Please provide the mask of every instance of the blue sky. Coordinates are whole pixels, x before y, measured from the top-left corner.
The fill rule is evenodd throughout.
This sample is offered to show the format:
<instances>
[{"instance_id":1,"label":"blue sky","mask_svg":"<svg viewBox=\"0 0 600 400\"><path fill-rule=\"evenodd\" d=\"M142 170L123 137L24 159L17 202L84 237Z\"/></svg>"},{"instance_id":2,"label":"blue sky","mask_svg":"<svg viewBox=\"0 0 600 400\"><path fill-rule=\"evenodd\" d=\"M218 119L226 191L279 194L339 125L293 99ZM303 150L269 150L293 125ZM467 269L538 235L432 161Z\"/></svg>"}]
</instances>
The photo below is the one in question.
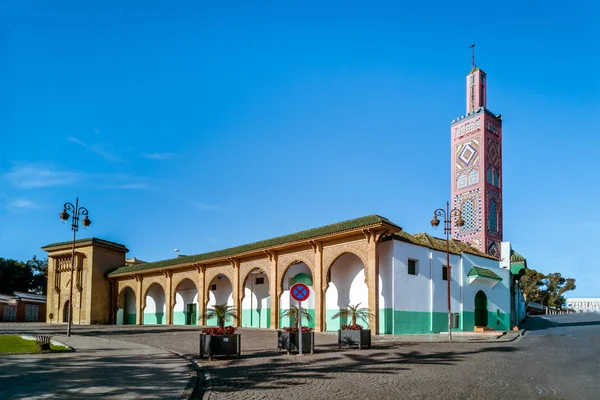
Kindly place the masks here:
<instances>
[{"instance_id":1,"label":"blue sky","mask_svg":"<svg viewBox=\"0 0 600 400\"><path fill-rule=\"evenodd\" d=\"M63 204L78 197L93 221L89 231L81 230L78 237L94 236L127 244L131 255L149 261L173 257L175 247L183 254L201 253L374 213L387 217L411 233L424 231L441 236L428 225L434 209L443 206L450 195L450 120L465 113L465 76L471 65L469 45L476 42L476 63L488 73L488 108L504 117L504 235L535 269L577 278L576 296L600 296L598 275L600 138L600 41L599 6L593 2L536 2L425 2L368 2L231 3L215 6L192 2L61 2L22 1L4 5L0 17L0 257L23 259L46 254L39 247L52 242L70 240L72 231L57 218Z\"/></svg>"}]
</instances>

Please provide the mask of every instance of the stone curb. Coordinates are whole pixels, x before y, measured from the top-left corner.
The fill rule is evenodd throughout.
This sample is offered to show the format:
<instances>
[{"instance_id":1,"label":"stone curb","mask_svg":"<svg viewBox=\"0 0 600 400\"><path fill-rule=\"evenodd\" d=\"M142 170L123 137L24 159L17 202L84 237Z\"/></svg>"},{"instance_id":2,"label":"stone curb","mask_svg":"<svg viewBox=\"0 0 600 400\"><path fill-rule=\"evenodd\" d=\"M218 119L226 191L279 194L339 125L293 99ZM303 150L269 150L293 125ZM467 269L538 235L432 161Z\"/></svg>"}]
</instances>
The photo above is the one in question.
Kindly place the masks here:
<instances>
[{"instance_id":1,"label":"stone curb","mask_svg":"<svg viewBox=\"0 0 600 400\"><path fill-rule=\"evenodd\" d=\"M202 377L204 377L204 381L207 381L202 371L204 367L193 359L185 355L177 352L161 348L159 349L166 351L179 357L187 361L192 374L179 400L202 399L204 392L202 382Z\"/></svg>"}]
</instances>

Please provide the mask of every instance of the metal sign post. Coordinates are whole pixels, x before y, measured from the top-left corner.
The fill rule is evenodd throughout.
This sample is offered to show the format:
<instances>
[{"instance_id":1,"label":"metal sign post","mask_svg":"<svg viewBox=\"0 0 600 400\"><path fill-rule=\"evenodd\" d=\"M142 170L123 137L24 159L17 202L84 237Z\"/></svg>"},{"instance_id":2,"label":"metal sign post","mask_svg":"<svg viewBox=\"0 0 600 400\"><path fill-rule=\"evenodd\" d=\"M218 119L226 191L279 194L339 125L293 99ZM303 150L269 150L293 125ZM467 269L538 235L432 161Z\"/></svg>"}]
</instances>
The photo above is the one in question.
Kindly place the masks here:
<instances>
[{"instance_id":1,"label":"metal sign post","mask_svg":"<svg viewBox=\"0 0 600 400\"><path fill-rule=\"evenodd\" d=\"M298 302L298 326L299 330L298 332L299 338L298 336L299 355L302 355L302 307L301 302L308 299L310 294L310 290L308 286L302 283L295 283L290 289L290 294L292 298Z\"/></svg>"},{"instance_id":2,"label":"metal sign post","mask_svg":"<svg viewBox=\"0 0 600 400\"><path fill-rule=\"evenodd\" d=\"M298 335L299 335L298 339L299 347L299 355L302 355L302 310L301 301L298 301L298 309L299 317L298 315L299 321L299 330Z\"/></svg>"}]
</instances>

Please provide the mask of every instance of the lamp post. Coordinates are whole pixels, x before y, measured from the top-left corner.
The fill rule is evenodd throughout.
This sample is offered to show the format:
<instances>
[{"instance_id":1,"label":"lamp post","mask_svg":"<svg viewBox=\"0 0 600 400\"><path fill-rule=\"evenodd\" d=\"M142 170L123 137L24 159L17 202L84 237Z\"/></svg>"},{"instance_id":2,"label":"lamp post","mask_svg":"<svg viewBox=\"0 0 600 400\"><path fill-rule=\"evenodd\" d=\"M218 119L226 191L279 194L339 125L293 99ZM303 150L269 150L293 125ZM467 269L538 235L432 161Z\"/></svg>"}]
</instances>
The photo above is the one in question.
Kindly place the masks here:
<instances>
[{"instance_id":1,"label":"lamp post","mask_svg":"<svg viewBox=\"0 0 600 400\"><path fill-rule=\"evenodd\" d=\"M449 250L449 237L452 228L451 223L451 219L454 215L456 219L456 226L461 227L465 224L462 218L462 212L458 209L449 210L449 202L447 202L445 210L440 208L434 211L434 217L431 221L431 225L435 228L440 224L440 220L436 217L443 217L444 227L444 232L446 236L446 245L447 289L448 324L449 343L452 341L452 325L451 302L451 270Z\"/></svg>"},{"instance_id":2,"label":"lamp post","mask_svg":"<svg viewBox=\"0 0 600 400\"><path fill-rule=\"evenodd\" d=\"M88 210L83 207L79 207L78 203L78 199L77 197L75 205L68 202L64 204L64 209L59 215L62 221L66 223L70 216L68 211L72 211L72 228L73 232L72 251L70 279L69 303L67 329L67 336L70 336L71 330L73 305L72 301L73 297L73 282L75 263L75 249L76 233L78 230L78 224L80 215L85 216L81 222L85 228L90 227L91 221L88 217Z\"/></svg>"}]
</instances>

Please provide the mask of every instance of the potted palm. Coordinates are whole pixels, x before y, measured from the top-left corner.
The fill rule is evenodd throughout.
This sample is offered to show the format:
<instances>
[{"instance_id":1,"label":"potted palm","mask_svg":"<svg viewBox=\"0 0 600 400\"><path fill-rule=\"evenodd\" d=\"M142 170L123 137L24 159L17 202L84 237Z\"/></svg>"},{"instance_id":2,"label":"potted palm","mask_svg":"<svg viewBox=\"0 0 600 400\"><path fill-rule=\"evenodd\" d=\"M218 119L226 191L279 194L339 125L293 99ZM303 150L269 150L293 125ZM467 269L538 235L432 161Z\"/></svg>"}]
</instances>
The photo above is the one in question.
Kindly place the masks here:
<instances>
[{"instance_id":1,"label":"potted palm","mask_svg":"<svg viewBox=\"0 0 600 400\"><path fill-rule=\"evenodd\" d=\"M368 324L368 321L371 314L368 308L360 308L360 303L354 305L350 305L346 308L333 315L332 318L339 318L346 321L351 320L351 324L343 324L338 332L338 345L340 349L342 345L353 346L358 345L359 350L364 346L371 347L371 329L363 329L363 326L357 323L357 320L361 320Z\"/></svg>"},{"instance_id":2,"label":"potted palm","mask_svg":"<svg viewBox=\"0 0 600 400\"><path fill-rule=\"evenodd\" d=\"M235 333L236 328L229 326L225 327L225 321L229 319L233 319L237 318L237 312L233 307L226 304L217 304L207 310L206 319L217 318L217 327L210 327L203 329L200 338L200 357L202 358L206 354L211 361L214 355L236 355L240 359L241 351L241 339L240 335Z\"/></svg>"},{"instance_id":3,"label":"potted palm","mask_svg":"<svg viewBox=\"0 0 600 400\"><path fill-rule=\"evenodd\" d=\"M295 306L291 306L289 309L284 311L281 315L283 317L289 317L293 322L292 327L284 328L278 331L277 351L285 350L288 354L299 351L299 336L302 335L302 353L314 353L314 334L313 329L306 326L302 326L302 331L299 333L299 324L300 318L309 322L313 319L311 316L304 308L300 314L299 308Z\"/></svg>"}]
</instances>

